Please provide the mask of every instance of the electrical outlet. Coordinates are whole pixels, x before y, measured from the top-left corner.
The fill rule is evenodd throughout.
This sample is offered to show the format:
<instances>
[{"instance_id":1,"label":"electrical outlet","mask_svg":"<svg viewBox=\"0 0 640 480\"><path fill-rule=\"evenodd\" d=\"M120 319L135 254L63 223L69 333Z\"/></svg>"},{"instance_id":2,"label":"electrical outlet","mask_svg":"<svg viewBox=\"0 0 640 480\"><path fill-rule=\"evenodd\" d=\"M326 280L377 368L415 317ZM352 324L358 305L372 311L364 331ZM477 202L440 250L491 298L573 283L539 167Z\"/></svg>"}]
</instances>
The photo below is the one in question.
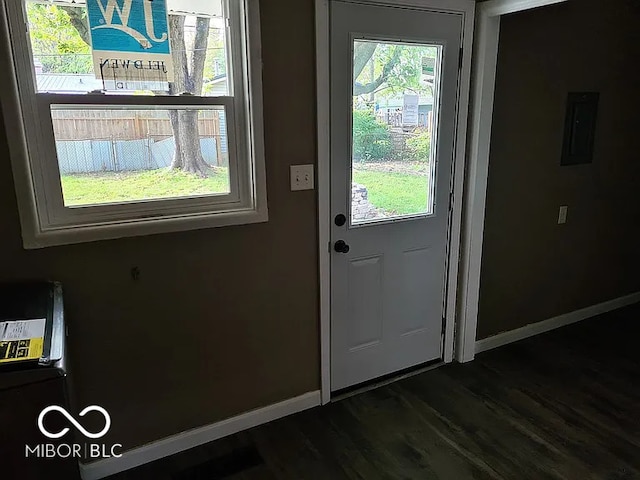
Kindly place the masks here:
<instances>
[{"instance_id":1,"label":"electrical outlet","mask_svg":"<svg viewBox=\"0 0 640 480\"><path fill-rule=\"evenodd\" d=\"M560 206L558 218L558 224L565 224L567 221L568 206Z\"/></svg>"},{"instance_id":2,"label":"electrical outlet","mask_svg":"<svg viewBox=\"0 0 640 480\"><path fill-rule=\"evenodd\" d=\"M310 190L314 189L314 165L310 164L306 165L290 165L290 175L291 191Z\"/></svg>"}]
</instances>

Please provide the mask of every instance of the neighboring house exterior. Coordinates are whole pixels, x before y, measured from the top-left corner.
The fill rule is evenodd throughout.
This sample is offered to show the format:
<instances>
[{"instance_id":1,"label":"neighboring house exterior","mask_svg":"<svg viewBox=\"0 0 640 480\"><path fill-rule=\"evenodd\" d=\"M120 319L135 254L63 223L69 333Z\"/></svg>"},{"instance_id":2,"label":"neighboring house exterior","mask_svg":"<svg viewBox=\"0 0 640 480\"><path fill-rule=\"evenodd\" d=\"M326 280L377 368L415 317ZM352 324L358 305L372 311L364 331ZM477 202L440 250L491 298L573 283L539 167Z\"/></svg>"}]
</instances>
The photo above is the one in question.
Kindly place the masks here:
<instances>
[{"instance_id":1,"label":"neighboring house exterior","mask_svg":"<svg viewBox=\"0 0 640 480\"><path fill-rule=\"evenodd\" d=\"M382 99L376 102L375 108L377 117L384 122L393 126L402 126L402 112L404 105L403 95L399 95L389 98ZM429 127L431 120L431 113L433 109L433 96L420 96L418 102L418 126L423 127Z\"/></svg>"},{"instance_id":2,"label":"neighboring house exterior","mask_svg":"<svg viewBox=\"0 0 640 480\"><path fill-rule=\"evenodd\" d=\"M39 92L73 93L87 93L106 89L114 93L133 94L138 90L162 90L166 89L166 84L159 85L155 84L160 82L150 82L144 85L136 85L137 89L125 88L131 84L120 83L117 89L114 81L96 79L95 74L73 74L43 73L36 63L36 75L37 87ZM227 80L226 75L220 75L212 80L206 81L203 87L207 95L214 96L223 96L228 94Z\"/></svg>"},{"instance_id":3,"label":"neighboring house exterior","mask_svg":"<svg viewBox=\"0 0 640 480\"><path fill-rule=\"evenodd\" d=\"M60 74L38 73L36 69L36 79L38 91L43 92L70 93L87 93L96 90L103 90L103 82L95 78L94 74Z\"/></svg>"}]
</instances>

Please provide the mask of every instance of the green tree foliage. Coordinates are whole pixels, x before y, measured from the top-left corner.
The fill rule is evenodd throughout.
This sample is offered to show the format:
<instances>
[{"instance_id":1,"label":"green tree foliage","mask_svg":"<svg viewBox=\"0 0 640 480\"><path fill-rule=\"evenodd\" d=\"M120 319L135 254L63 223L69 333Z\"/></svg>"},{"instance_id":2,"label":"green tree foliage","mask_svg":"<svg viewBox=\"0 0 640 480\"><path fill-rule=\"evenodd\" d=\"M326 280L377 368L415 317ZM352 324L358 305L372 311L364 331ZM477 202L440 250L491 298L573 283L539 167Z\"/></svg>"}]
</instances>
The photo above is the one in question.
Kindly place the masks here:
<instances>
[{"instance_id":1,"label":"green tree foliage","mask_svg":"<svg viewBox=\"0 0 640 480\"><path fill-rule=\"evenodd\" d=\"M432 95L433 78L423 75L423 61L430 58L434 64L438 54L438 48L434 46L387 43L383 42L355 41L354 46L354 113L353 127L354 131L354 159L361 161L381 161L404 160L429 162L431 143L429 130L417 128L413 135L407 139L405 147L394 151L390 127L376 119L371 110L379 97L401 101L403 93L412 93L424 98Z\"/></svg>"},{"instance_id":2,"label":"green tree foliage","mask_svg":"<svg viewBox=\"0 0 640 480\"><path fill-rule=\"evenodd\" d=\"M409 157L415 161L419 161L428 162L430 158L431 146L431 137L430 132L426 129L420 129L411 137L406 141Z\"/></svg>"},{"instance_id":3,"label":"green tree foliage","mask_svg":"<svg viewBox=\"0 0 640 480\"><path fill-rule=\"evenodd\" d=\"M82 38L78 31L72 24L69 14L62 8L55 5L28 3L27 8L33 53L35 58L42 64L44 73L92 73L92 63L90 47Z\"/></svg>"},{"instance_id":4,"label":"green tree foliage","mask_svg":"<svg viewBox=\"0 0 640 480\"><path fill-rule=\"evenodd\" d=\"M432 46L402 45L387 43L378 43L366 41L356 41L354 45L354 96L374 93L378 95L389 96L400 94L409 91L423 95L431 92L431 83L422 79L422 58L437 58L437 48Z\"/></svg>"},{"instance_id":5,"label":"green tree foliage","mask_svg":"<svg viewBox=\"0 0 640 480\"><path fill-rule=\"evenodd\" d=\"M384 161L391 155L393 148L391 136L388 126L376 119L373 113L367 110L355 110L353 113L353 157L355 161Z\"/></svg>"}]
</instances>

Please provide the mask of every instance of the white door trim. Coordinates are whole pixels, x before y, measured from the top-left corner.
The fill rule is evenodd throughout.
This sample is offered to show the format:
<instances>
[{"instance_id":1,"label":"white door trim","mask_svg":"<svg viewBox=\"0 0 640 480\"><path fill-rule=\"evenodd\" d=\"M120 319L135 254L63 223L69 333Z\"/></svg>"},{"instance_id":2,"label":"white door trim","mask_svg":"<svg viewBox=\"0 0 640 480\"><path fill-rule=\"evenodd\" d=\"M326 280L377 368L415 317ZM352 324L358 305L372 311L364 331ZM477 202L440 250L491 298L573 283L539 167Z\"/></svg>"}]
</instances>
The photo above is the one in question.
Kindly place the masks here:
<instances>
[{"instance_id":1,"label":"white door trim","mask_svg":"<svg viewBox=\"0 0 640 480\"><path fill-rule=\"evenodd\" d=\"M330 60L329 47L330 43L329 12L329 0L316 0L315 5L316 27L316 57L317 89L316 93L317 107L317 152L318 156L317 167L319 241L320 319L321 385L321 400L323 405L329 402L331 398L331 377L330 360L331 356L330 315L331 306L330 295L331 261L330 238L330 85Z\"/></svg>"},{"instance_id":2,"label":"white door trim","mask_svg":"<svg viewBox=\"0 0 640 480\"><path fill-rule=\"evenodd\" d=\"M457 333L456 360L462 362L473 360L475 353L478 310L487 182L498 48L501 15L508 14L563 2L567 0L489 0L478 5L473 70L472 109L470 119L470 129L468 163L465 197L465 215L463 221L463 243L461 253L462 262L458 287L461 293Z\"/></svg>"},{"instance_id":3,"label":"white door trim","mask_svg":"<svg viewBox=\"0 0 640 480\"><path fill-rule=\"evenodd\" d=\"M331 258L330 245L330 113L329 0L316 0L315 8L316 22L317 118L318 152L317 178L318 192L318 234L320 290L321 384L322 404L329 403L331 396L330 376L331 372L330 357L331 336L330 327L331 302L330 295ZM419 7L438 12L451 12L463 15L463 33L462 44L463 50L461 79L457 109L458 113L453 177L454 191L452 219L450 231L448 276L447 285L445 338L443 356L445 362L453 361L454 339L454 329L456 321L457 288L459 252L461 238L466 139L468 106L470 89L471 61L475 4L475 0L349 0L359 3L368 3L395 6L408 6Z\"/></svg>"}]
</instances>

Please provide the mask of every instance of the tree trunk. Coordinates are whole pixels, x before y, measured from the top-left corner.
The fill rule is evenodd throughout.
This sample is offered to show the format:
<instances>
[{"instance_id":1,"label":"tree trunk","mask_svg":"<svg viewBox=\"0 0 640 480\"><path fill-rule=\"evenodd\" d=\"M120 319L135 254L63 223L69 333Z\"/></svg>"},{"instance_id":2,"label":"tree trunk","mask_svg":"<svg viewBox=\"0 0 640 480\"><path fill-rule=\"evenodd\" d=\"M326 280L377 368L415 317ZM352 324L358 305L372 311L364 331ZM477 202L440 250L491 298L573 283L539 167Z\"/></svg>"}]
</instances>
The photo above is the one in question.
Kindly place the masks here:
<instances>
[{"instance_id":1,"label":"tree trunk","mask_svg":"<svg viewBox=\"0 0 640 480\"><path fill-rule=\"evenodd\" d=\"M181 169L186 172L192 173L203 177L207 176L210 167L204 160L202 154L198 129L198 110L183 110L179 112L178 133L176 140L176 150L180 149L182 157L182 162Z\"/></svg>"},{"instance_id":2,"label":"tree trunk","mask_svg":"<svg viewBox=\"0 0 640 480\"><path fill-rule=\"evenodd\" d=\"M376 49L378 44L373 42L357 42L354 47L354 52L353 73L354 81L358 78L366 65L372 57Z\"/></svg>"},{"instance_id":3,"label":"tree trunk","mask_svg":"<svg viewBox=\"0 0 640 480\"><path fill-rule=\"evenodd\" d=\"M169 115L172 131L174 135L174 140L175 146L174 153L171 164L171 169L180 169L182 166L182 161L183 155L179 138L179 127L180 123L179 116L179 111L174 109L169 109Z\"/></svg>"},{"instance_id":4,"label":"tree trunk","mask_svg":"<svg viewBox=\"0 0 640 480\"><path fill-rule=\"evenodd\" d=\"M62 5L58 7L63 10L69 15L72 26L75 28L82 39L87 45L91 46L91 42L90 33L87 16L86 9L75 6L64 6Z\"/></svg>"},{"instance_id":5,"label":"tree trunk","mask_svg":"<svg viewBox=\"0 0 640 480\"><path fill-rule=\"evenodd\" d=\"M193 52L190 64L190 75L192 83L190 92L201 96L204 79L204 68L206 59L210 26L210 18L198 17L196 21L196 33L194 43Z\"/></svg>"},{"instance_id":6,"label":"tree trunk","mask_svg":"<svg viewBox=\"0 0 640 480\"><path fill-rule=\"evenodd\" d=\"M204 68L207 51L210 22L210 18L196 18L196 30L192 55L187 55L184 33L185 17L180 15L170 15L169 19L171 38L171 45L174 68L174 81L170 85L169 93L173 95L189 94L196 95L202 95ZM206 177L210 168L204 160L201 149L197 110L171 110L169 114L175 141L175 150L171 168L178 169L201 176Z\"/></svg>"},{"instance_id":7,"label":"tree trunk","mask_svg":"<svg viewBox=\"0 0 640 480\"><path fill-rule=\"evenodd\" d=\"M384 83L400 60L401 48L396 46L389 62L383 66L383 71L377 79L373 80L366 84L357 83L357 79L367 63L374 55L377 44L366 42L357 44L354 53L354 80L353 95L355 96L372 93Z\"/></svg>"},{"instance_id":8,"label":"tree trunk","mask_svg":"<svg viewBox=\"0 0 640 480\"><path fill-rule=\"evenodd\" d=\"M185 26L185 16L181 15L169 15L170 45L173 63L174 73L174 81L169 86L170 94L174 95L178 95L186 91L186 81L189 75L187 57L184 34Z\"/></svg>"},{"instance_id":9,"label":"tree trunk","mask_svg":"<svg viewBox=\"0 0 640 480\"><path fill-rule=\"evenodd\" d=\"M169 83L169 95L179 95L185 91L185 81L188 76L186 50L184 38L184 33L185 17L181 15L169 15L170 44L172 56L174 72L174 82ZM171 164L171 169L181 169L183 165L183 154L180 139L180 128L179 111L174 109L170 109L169 114L175 145L174 155Z\"/></svg>"}]
</instances>

